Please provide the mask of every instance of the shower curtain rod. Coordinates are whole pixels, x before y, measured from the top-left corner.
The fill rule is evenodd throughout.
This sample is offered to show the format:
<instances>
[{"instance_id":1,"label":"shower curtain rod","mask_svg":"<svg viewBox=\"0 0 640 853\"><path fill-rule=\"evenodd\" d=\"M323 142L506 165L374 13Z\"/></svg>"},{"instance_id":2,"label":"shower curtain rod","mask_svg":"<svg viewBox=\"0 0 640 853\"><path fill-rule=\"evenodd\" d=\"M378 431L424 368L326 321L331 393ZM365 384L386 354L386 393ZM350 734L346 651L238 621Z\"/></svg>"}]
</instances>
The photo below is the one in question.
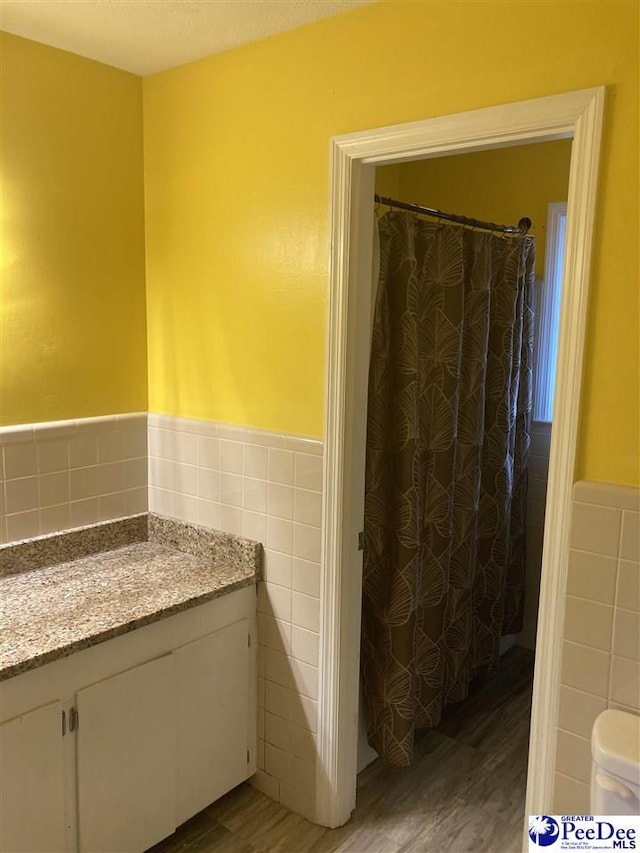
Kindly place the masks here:
<instances>
[{"instance_id":1,"label":"shower curtain rod","mask_svg":"<svg viewBox=\"0 0 640 853\"><path fill-rule=\"evenodd\" d=\"M520 219L517 226L502 225L478 220L470 217L448 213L419 205L396 200L375 194L374 198L375 202L401 209L450 221L478 229L508 234L524 236L530 228L532 223L527 216Z\"/></svg>"}]
</instances>

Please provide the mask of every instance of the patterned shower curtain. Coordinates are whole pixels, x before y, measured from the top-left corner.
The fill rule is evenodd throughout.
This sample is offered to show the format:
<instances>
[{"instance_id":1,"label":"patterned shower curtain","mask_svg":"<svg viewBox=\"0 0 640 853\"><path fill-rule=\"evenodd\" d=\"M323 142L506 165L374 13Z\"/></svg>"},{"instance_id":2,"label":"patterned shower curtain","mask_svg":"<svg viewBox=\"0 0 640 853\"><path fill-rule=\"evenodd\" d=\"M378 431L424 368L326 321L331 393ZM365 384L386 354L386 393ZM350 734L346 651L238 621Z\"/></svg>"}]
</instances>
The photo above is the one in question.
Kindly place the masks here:
<instances>
[{"instance_id":1,"label":"patterned shower curtain","mask_svg":"<svg viewBox=\"0 0 640 853\"><path fill-rule=\"evenodd\" d=\"M413 214L391 211L380 218L380 272L373 327L368 406L361 668L369 742L390 766L406 766L412 762L415 730L438 725L444 705L467 698L469 681L478 673L496 669L501 635L520 631L523 610L527 471L532 400L533 295L535 247L533 237L509 237L421 220Z\"/></svg>"}]
</instances>

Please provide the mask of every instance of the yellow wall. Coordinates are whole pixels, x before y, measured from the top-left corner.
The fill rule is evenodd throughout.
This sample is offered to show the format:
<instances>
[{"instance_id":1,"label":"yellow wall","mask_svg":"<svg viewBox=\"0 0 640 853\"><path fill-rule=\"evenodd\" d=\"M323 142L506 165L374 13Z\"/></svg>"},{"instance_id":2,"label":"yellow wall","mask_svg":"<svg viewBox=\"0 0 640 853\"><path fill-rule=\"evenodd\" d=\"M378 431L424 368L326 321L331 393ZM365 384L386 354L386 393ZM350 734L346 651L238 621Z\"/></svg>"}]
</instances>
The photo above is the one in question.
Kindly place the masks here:
<instances>
[{"instance_id":1,"label":"yellow wall","mask_svg":"<svg viewBox=\"0 0 640 853\"><path fill-rule=\"evenodd\" d=\"M94 62L4 33L0 44L2 206L0 423L7 424L52 420L144 410L147 406L142 127L142 86L140 78Z\"/></svg>"},{"instance_id":2,"label":"yellow wall","mask_svg":"<svg viewBox=\"0 0 640 853\"><path fill-rule=\"evenodd\" d=\"M567 201L567 196L571 147L570 139L412 162L383 167L376 170L376 191L381 195L388 195L401 200L496 223L517 224L521 217L527 216L533 221L529 233L536 238L536 272L539 277L544 275L546 224L549 203ZM384 188L394 182L398 196Z\"/></svg>"},{"instance_id":3,"label":"yellow wall","mask_svg":"<svg viewBox=\"0 0 640 853\"><path fill-rule=\"evenodd\" d=\"M400 163L375 168L375 192L380 195L396 199L402 199L401 175L404 169L410 168L411 163ZM417 201L413 197L409 200Z\"/></svg>"},{"instance_id":4,"label":"yellow wall","mask_svg":"<svg viewBox=\"0 0 640 853\"><path fill-rule=\"evenodd\" d=\"M605 117L577 475L581 478L639 484L638 257L632 224L638 220L638 6L627 2L540 3L529 0L409 3L385 1L151 77L144 82L150 409L297 433L322 434L328 245L329 138L336 134L601 84L608 87ZM2 364L0 405L3 424L143 409L146 403L141 111L141 80L122 72L11 36L2 36Z\"/></svg>"},{"instance_id":5,"label":"yellow wall","mask_svg":"<svg viewBox=\"0 0 640 853\"><path fill-rule=\"evenodd\" d=\"M632 230L638 219L638 6L627 2L434 2L424 3L382 2L154 76L144 80L146 206L149 313L150 409L303 434L322 434L328 256L329 138L336 134L603 84L608 86L595 240L594 275L589 322L577 476L633 485L640 482L638 467L638 256Z\"/></svg>"}]
</instances>

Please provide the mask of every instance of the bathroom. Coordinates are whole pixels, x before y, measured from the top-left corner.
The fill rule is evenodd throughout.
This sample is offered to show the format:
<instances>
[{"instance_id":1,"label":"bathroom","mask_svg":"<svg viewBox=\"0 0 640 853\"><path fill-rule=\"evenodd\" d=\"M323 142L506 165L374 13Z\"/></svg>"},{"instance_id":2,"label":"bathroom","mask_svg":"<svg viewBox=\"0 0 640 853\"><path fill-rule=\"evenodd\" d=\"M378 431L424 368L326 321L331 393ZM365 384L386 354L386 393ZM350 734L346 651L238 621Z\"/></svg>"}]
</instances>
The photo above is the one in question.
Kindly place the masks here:
<instances>
[{"instance_id":1,"label":"bathroom","mask_svg":"<svg viewBox=\"0 0 640 853\"><path fill-rule=\"evenodd\" d=\"M259 650L257 788L297 813L314 818L321 588L321 522L329 215L329 140L334 135L603 84L607 86L576 469L553 810L578 814L588 809L590 728L599 711L616 706L638 713L638 452L637 259L626 223L637 220L637 31L628 4L585 4L579 20L567 7L470 5L462 22L445 2L432 4L375 3L173 69L141 76L11 34L2 35L2 428L3 458L0 533L3 543L150 510L263 541L265 581L258 604L263 638ZM37 447L35 456L6 450L21 428ZM74 421L74 436L51 433L59 421ZM521 64L524 37L528 46L527 73L512 74ZM91 468L91 488L72 471ZM482 48L474 34L485 31Z\"/></svg>"}]
</instances>

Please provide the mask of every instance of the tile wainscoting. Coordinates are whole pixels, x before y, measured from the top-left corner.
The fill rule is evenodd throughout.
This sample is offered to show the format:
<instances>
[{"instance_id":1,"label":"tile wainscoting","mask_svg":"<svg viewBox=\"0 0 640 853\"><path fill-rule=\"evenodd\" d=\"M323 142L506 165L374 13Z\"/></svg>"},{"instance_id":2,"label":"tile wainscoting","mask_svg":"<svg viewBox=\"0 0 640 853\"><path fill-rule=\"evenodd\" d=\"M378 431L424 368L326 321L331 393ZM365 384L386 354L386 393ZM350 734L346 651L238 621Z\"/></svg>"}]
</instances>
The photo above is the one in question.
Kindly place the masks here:
<instances>
[{"instance_id":1,"label":"tile wainscoting","mask_svg":"<svg viewBox=\"0 0 640 853\"><path fill-rule=\"evenodd\" d=\"M120 415L6 427L0 428L0 542L9 542L148 511L147 441L147 413L129 413Z\"/></svg>"},{"instance_id":2,"label":"tile wainscoting","mask_svg":"<svg viewBox=\"0 0 640 853\"><path fill-rule=\"evenodd\" d=\"M315 816L316 734L318 674L320 565L323 441L169 416L149 414L149 506L151 511L254 539L264 543L264 582L260 584L258 599L258 771L253 780L254 786L285 806L312 820Z\"/></svg>"},{"instance_id":3,"label":"tile wainscoting","mask_svg":"<svg viewBox=\"0 0 640 853\"><path fill-rule=\"evenodd\" d=\"M577 482L574 487L557 742L554 813L588 814L591 764L590 739L593 722L600 712L608 708L616 708L640 715L640 489L590 482Z\"/></svg>"},{"instance_id":4,"label":"tile wainscoting","mask_svg":"<svg viewBox=\"0 0 640 853\"><path fill-rule=\"evenodd\" d=\"M265 545L264 578L258 594L259 667L258 768L253 785L290 809L314 820L315 797L323 441L156 414L135 413L126 415L0 428L0 541L6 542L143 512L147 510L258 540ZM554 812L582 814L589 810L590 730L596 715L609 706L640 714L640 489L579 481L574 490L557 746ZM549 435L538 429L533 438L529 517L539 529L532 538L541 545Z\"/></svg>"}]
</instances>

